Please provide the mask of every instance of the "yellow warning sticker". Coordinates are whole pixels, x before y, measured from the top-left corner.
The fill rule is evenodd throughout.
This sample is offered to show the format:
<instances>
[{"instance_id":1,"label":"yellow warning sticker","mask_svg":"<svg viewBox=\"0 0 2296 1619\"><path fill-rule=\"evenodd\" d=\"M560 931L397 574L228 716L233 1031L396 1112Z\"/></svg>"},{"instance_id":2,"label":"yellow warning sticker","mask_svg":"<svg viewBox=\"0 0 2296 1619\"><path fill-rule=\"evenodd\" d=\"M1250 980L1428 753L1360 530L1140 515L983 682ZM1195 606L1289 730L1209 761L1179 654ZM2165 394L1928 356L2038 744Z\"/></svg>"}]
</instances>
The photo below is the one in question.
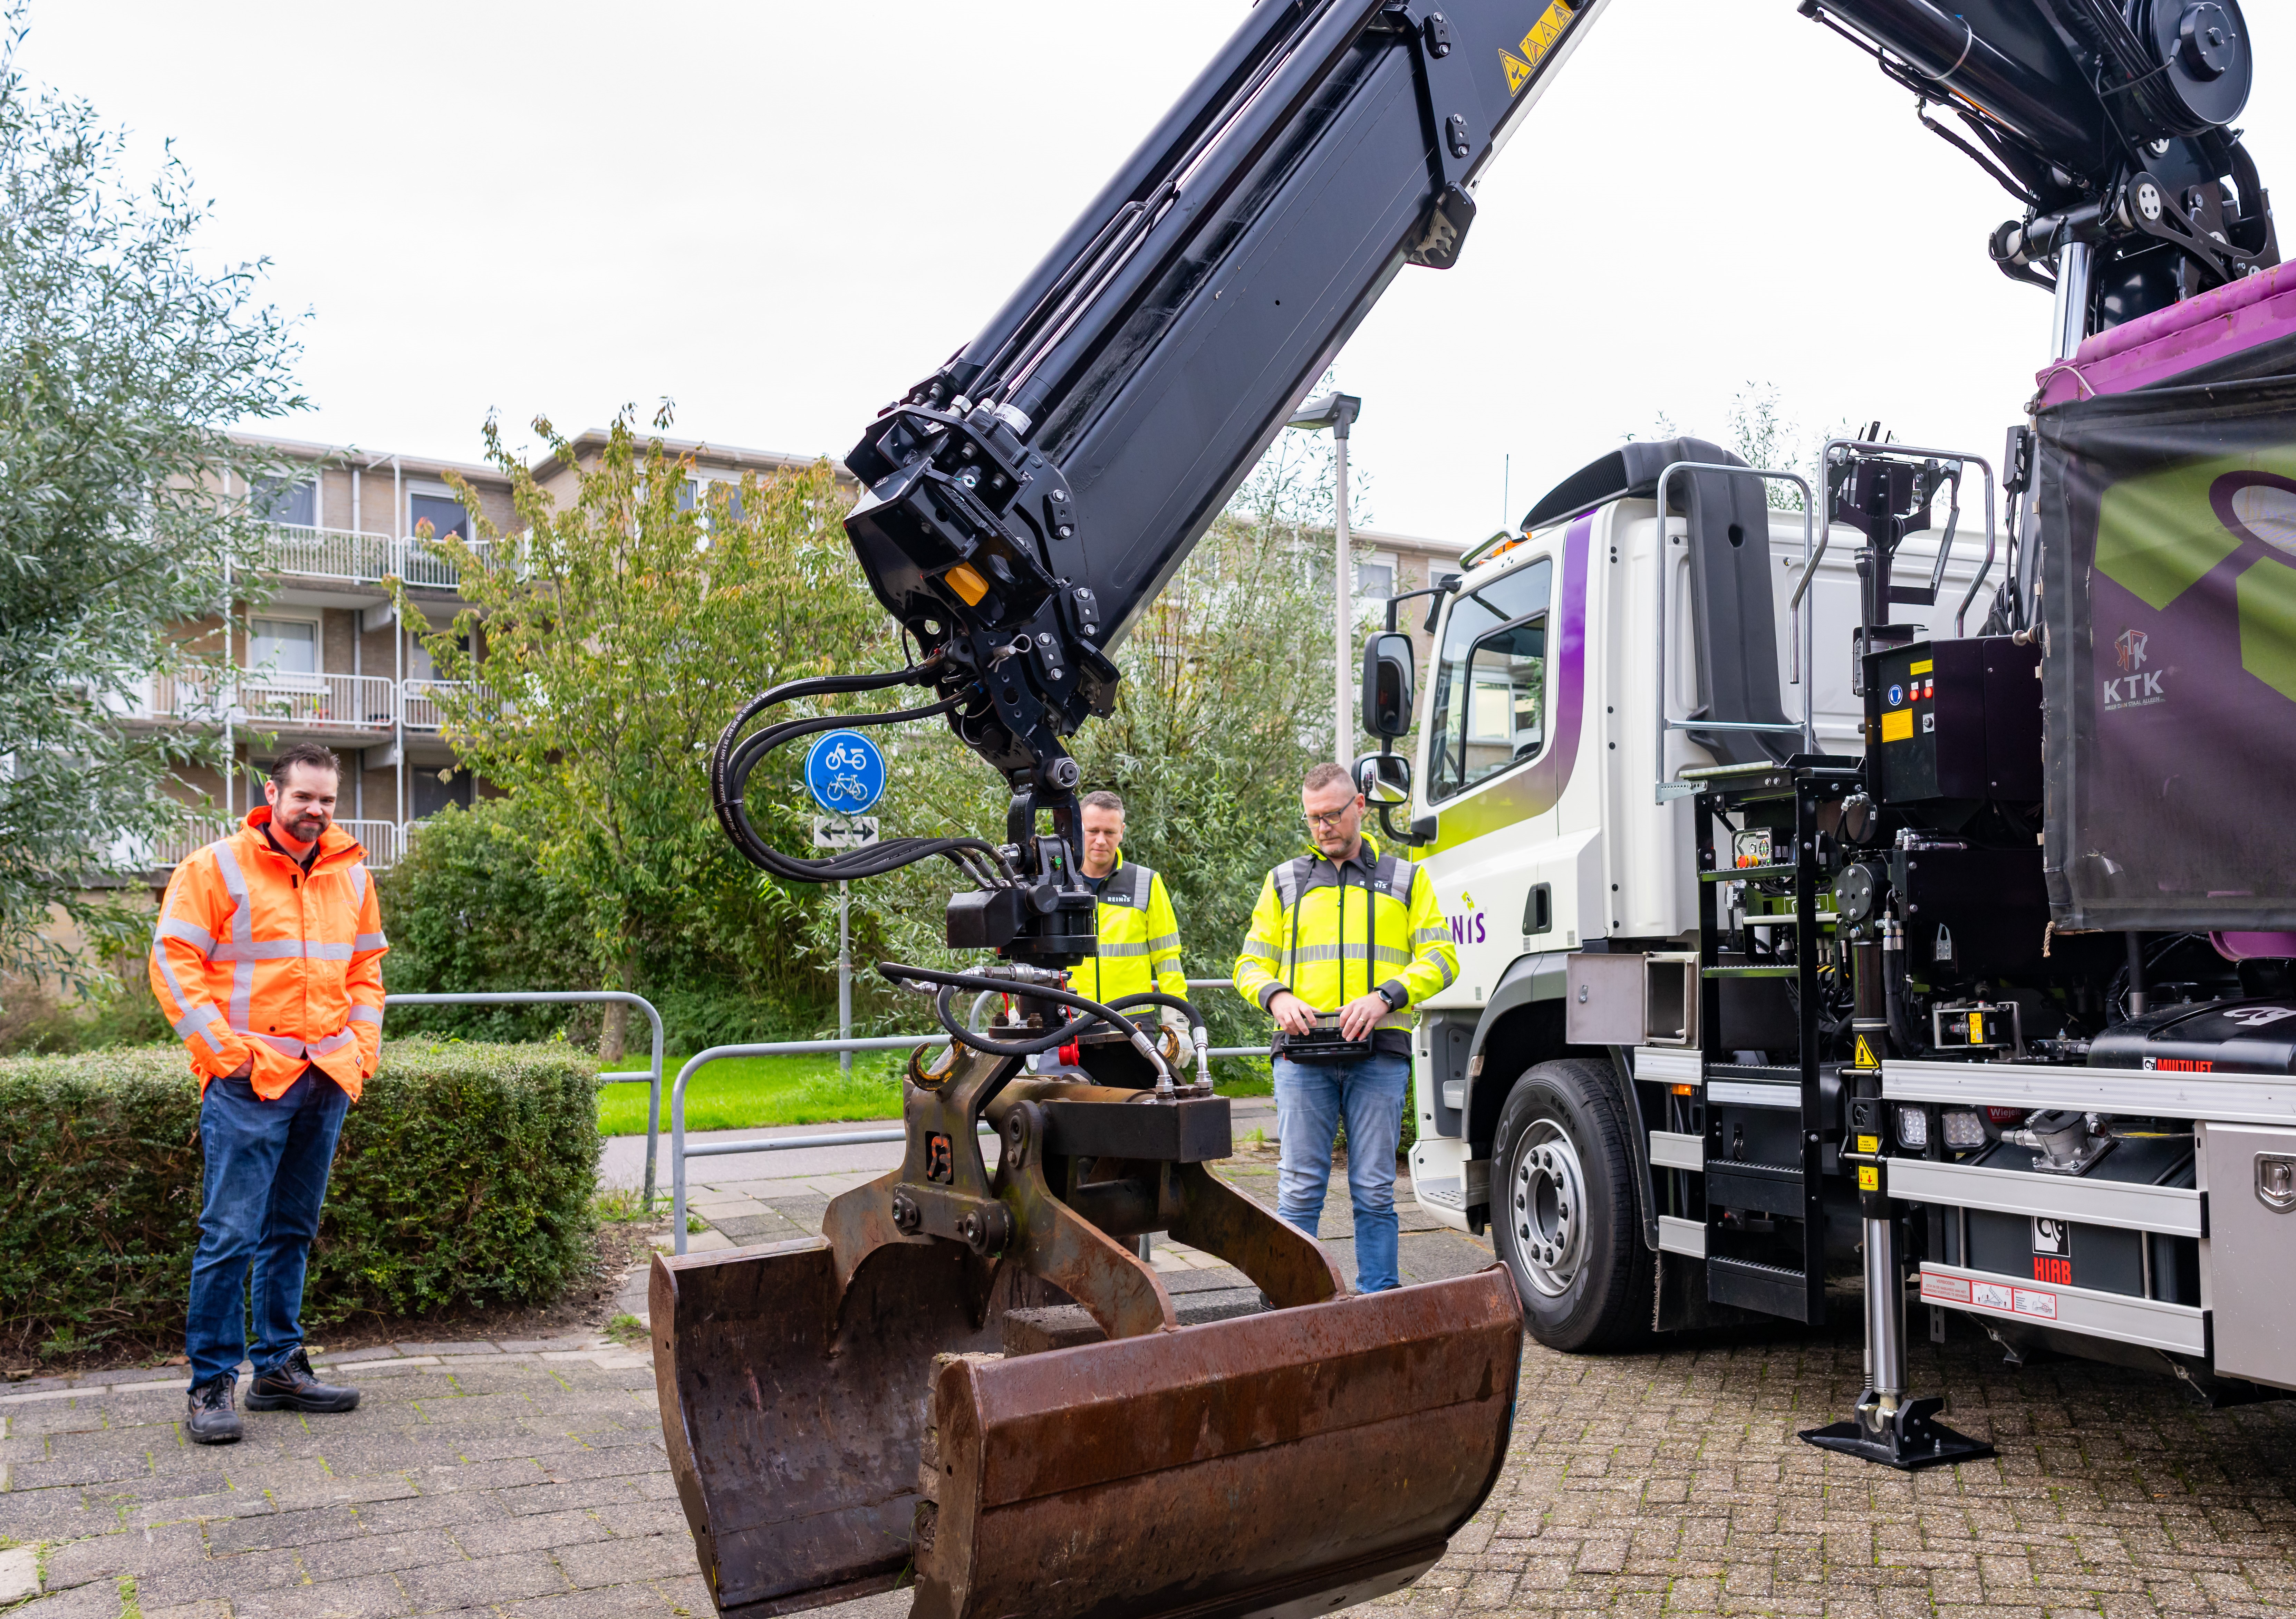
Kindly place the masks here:
<instances>
[{"instance_id":1,"label":"yellow warning sticker","mask_svg":"<svg viewBox=\"0 0 2296 1619\"><path fill-rule=\"evenodd\" d=\"M1860 1165L1857 1169L1857 1182L1860 1192L1878 1192L1880 1188L1880 1169L1874 1165Z\"/></svg>"},{"instance_id":2,"label":"yellow warning sticker","mask_svg":"<svg viewBox=\"0 0 2296 1619\"><path fill-rule=\"evenodd\" d=\"M1970 1043L1973 1046L1984 1043L1984 1036L1982 1014L1972 1010L1969 1015L1969 1034Z\"/></svg>"},{"instance_id":3,"label":"yellow warning sticker","mask_svg":"<svg viewBox=\"0 0 2296 1619\"><path fill-rule=\"evenodd\" d=\"M1562 36L1572 19L1574 7L1566 0L1553 0L1519 44L1519 56L1501 49L1500 53L1508 80L1510 95L1517 94L1529 79L1536 68Z\"/></svg>"},{"instance_id":4,"label":"yellow warning sticker","mask_svg":"<svg viewBox=\"0 0 2296 1619\"><path fill-rule=\"evenodd\" d=\"M1921 675L1931 673L1933 670L1933 660L1924 660L1912 663L1909 668L1908 675Z\"/></svg>"},{"instance_id":5,"label":"yellow warning sticker","mask_svg":"<svg viewBox=\"0 0 2296 1619\"><path fill-rule=\"evenodd\" d=\"M1881 1064L1866 1037L1861 1034L1855 1038L1854 1054L1851 1065L1859 1068L1878 1068Z\"/></svg>"},{"instance_id":6,"label":"yellow warning sticker","mask_svg":"<svg viewBox=\"0 0 2296 1619\"><path fill-rule=\"evenodd\" d=\"M1878 1136L1867 1135L1861 1135L1857 1138L1856 1151L1861 1154L1870 1155L1878 1154L1880 1147L1880 1141Z\"/></svg>"},{"instance_id":7,"label":"yellow warning sticker","mask_svg":"<svg viewBox=\"0 0 2296 1619\"><path fill-rule=\"evenodd\" d=\"M1881 736L1883 743L1911 740L1914 733L1914 717L1911 708L1901 708L1883 714L1881 722Z\"/></svg>"}]
</instances>

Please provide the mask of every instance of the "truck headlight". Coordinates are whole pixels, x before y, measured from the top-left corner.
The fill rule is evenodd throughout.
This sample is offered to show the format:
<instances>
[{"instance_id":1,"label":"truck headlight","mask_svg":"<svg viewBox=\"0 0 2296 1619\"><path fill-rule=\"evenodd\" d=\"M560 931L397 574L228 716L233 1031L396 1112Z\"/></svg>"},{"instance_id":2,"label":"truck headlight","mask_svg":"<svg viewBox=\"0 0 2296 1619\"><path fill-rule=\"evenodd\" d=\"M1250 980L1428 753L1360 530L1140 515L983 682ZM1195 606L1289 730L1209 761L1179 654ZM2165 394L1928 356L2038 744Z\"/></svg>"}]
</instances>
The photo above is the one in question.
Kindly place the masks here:
<instances>
[{"instance_id":1,"label":"truck headlight","mask_svg":"<svg viewBox=\"0 0 2296 1619\"><path fill-rule=\"evenodd\" d=\"M1925 1110L1918 1105L1901 1105L1897 1111L1897 1138L1900 1146L1908 1149L1918 1150L1926 1148L1929 1143L1928 1118Z\"/></svg>"}]
</instances>

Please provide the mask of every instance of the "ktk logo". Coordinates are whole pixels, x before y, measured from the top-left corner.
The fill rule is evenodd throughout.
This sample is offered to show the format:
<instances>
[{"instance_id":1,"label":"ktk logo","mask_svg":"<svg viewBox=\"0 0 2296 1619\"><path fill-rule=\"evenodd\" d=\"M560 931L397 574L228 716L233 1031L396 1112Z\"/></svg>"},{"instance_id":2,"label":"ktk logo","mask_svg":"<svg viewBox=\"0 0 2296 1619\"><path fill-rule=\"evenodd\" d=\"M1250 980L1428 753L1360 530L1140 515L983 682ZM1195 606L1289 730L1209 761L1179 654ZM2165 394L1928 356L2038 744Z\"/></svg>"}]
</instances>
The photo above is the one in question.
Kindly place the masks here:
<instances>
[{"instance_id":1,"label":"ktk logo","mask_svg":"<svg viewBox=\"0 0 2296 1619\"><path fill-rule=\"evenodd\" d=\"M2166 701L2161 672L2142 671L2148 660L2148 633L2132 629L2124 631L2114 642L2117 664L2125 672L2120 678L2106 679L2103 683L2103 707L2108 711L2154 704Z\"/></svg>"}]
</instances>

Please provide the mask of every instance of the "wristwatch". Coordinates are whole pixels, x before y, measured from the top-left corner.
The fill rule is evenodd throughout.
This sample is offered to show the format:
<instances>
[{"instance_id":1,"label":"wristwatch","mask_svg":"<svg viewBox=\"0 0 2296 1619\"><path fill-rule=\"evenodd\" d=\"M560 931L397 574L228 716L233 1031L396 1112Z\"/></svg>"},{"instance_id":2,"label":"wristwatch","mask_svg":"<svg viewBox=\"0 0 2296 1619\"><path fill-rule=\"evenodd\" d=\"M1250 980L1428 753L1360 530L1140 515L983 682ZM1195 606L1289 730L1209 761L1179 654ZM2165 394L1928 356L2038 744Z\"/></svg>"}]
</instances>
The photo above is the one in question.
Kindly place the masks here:
<instances>
[{"instance_id":1,"label":"wristwatch","mask_svg":"<svg viewBox=\"0 0 2296 1619\"><path fill-rule=\"evenodd\" d=\"M1388 986L1383 984L1375 987L1375 992L1388 1004L1391 1011L1399 1010L1403 1002L1397 998Z\"/></svg>"}]
</instances>

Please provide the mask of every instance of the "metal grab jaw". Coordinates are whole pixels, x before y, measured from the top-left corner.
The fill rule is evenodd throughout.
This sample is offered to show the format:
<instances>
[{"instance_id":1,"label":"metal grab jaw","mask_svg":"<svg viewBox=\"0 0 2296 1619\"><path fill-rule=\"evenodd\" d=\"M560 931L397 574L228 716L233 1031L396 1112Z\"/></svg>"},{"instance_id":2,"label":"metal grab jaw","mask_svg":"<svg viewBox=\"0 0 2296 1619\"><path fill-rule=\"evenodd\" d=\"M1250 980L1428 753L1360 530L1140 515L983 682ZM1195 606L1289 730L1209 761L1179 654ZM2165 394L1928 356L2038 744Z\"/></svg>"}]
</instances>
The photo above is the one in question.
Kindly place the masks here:
<instances>
[{"instance_id":1,"label":"metal grab jaw","mask_svg":"<svg viewBox=\"0 0 2296 1619\"><path fill-rule=\"evenodd\" d=\"M1399 1589L1431 1566L1495 1484L1511 1430L1521 1344L1521 1306L1504 1269L1372 1295L1354 1296L1317 1244L1211 1175L1205 1165L1232 1151L1226 1101L1199 1084L1158 1092L1027 1076L1021 1058L954 1049L909 1066L903 1167L831 1203L821 1238L655 1261L650 1292L659 1398L676 1483L721 1615L793 1613L915 1580L915 1619L1292 1615L1325 1613ZM1170 1293L1123 1238L1159 1230L1232 1262L1259 1288L1270 1308L1225 1320L1182 1326ZM1072 1303L1088 1313L1103 1339L1021 1354L1005 1330L1014 1311ZM989 1169L975 1130L983 1118L996 1130L1000 1161Z\"/></svg>"}]
</instances>

